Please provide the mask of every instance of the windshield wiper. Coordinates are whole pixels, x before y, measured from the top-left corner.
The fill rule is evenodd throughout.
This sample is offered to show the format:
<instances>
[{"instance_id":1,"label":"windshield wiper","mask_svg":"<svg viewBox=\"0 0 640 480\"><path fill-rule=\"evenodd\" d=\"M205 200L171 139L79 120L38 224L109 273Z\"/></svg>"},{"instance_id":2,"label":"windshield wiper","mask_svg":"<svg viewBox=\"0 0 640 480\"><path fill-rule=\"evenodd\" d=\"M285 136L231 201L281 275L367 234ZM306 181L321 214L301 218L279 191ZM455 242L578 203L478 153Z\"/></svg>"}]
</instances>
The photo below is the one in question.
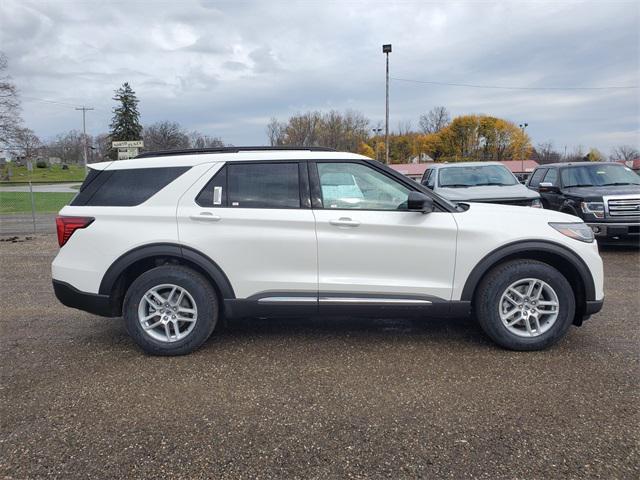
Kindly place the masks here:
<instances>
[{"instance_id":1,"label":"windshield wiper","mask_svg":"<svg viewBox=\"0 0 640 480\"><path fill-rule=\"evenodd\" d=\"M490 182L486 183L478 184L475 186L509 186L514 184L509 184L494 182Z\"/></svg>"},{"instance_id":2,"label":"windshield wiper","mask_svg":"<svg viewBox=\"0 0 640 480\"><path fill-rule=\"evenodd\" d=\"M601 185L604 186L615 186L632 185L640 185L636 183L624 182L615 182L613 183L608 183Z\"/></svg>"},{"instance_id":3,"label":"windshield wiper","mask_svg":"<svg viewBox=\"0 0 640 480\"><path fill-rule=\"evenodd\" d=\"M581 187L591 187L595 185L589 184L576 184L574 185L567 185L566 188Z\"/></svg>"},{"instance_id":4,"label":"windshield wiper","mask_svg":"<svg viewBox=\"0 0 640 480\"><path fill-rule=\"evenodd\" d=\"M473 185L463 184L447 184L445 185L441 185L442 188L454 188L465 187L469 187Z\"/></svg>"}]
</instances>

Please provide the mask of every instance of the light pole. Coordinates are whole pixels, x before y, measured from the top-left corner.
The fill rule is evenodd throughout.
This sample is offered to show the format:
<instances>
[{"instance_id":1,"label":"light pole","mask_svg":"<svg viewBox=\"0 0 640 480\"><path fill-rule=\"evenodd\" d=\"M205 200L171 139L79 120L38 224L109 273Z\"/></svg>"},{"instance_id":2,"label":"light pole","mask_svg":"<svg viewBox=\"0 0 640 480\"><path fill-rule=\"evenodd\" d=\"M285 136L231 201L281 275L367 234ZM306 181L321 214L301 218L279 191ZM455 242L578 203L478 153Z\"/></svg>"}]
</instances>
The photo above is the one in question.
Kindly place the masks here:
<instances>
[{"instance_id":1,"label":"light pole","mask_svg":"<svg viewBox=\"0 0 640 480\"><path fill-rule=\"evenodd\" d=\"M373 128L372 130L377 138L378 135L379 136L382 131L382 128ZM376 161L379 161L379 153L378 144L376 141L375 147L375 151Z\"/></svg>"},{"instance_id":2,"label":"light pole","mask_svg":"<svg viewBox=\"0 0 640 480\"><path fill-rule=\"evenodd\" d=\"M388 140L389 132L389 54L392 50L392 44L384 44L382 47L383 52L386 56L386 102L385 125L385 163L389 165L389 144Z\"/></svg>"},{"instance_id":3,"label":"light pole","mask_svg":"<svg viewBox=\"0 0 640 480\"><path fill-rule=\"evenodd\" d=\"M523 143L521 154L521 166L522 174L525 175L524 166L524 145ZM525 130L528 126L528 123L523 123L518 126L521 128L523 135L523 141L524 139Z\"/></svg>"}]
</instances>

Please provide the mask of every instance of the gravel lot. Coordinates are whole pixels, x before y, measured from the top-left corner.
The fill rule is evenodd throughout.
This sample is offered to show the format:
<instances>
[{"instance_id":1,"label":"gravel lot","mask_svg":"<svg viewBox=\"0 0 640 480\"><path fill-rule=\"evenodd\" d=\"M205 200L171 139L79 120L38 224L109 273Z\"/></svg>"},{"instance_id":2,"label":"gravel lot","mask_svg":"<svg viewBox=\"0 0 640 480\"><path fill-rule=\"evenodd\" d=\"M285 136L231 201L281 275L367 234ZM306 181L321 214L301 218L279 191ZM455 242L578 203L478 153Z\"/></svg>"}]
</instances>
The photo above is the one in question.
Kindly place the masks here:
<instances>
[{"instance_id":1,"label":"gravel lot","mask_svg":"<svg viewBox=\"0 0 640 480\"><path fill-rule=\"evenodd\" d=\"M143 356L129 340L121 320L104 319L60 306L51 291L49 265L57 249L55 235L42 235L21 243L0 242L0 277L2 284L1 347L0 476L7 478L244 478L638 478L640 474L639 356L640 254L632 250L604 251L607 298L604 310L581 328L574 328L562 343L546 352L518 353L496 349L471 322L397 320L257 320L237 322L220 331L197 353L176 359Z\"/></svg>"}]
</instances>

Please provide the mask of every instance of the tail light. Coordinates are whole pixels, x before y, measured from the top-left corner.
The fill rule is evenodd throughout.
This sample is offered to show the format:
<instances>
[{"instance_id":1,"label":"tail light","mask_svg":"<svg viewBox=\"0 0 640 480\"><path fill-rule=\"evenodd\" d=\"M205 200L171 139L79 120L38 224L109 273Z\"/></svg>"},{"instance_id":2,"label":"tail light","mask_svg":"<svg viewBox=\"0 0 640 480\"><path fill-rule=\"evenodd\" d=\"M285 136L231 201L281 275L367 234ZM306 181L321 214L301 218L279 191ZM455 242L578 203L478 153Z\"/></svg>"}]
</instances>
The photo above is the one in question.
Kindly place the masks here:
<instances>
[{"instance_id":1,"label":"tail light","mask_svg":"<svg viewBox=\"0 0 640 480\"><path fill-rule=\"evenodd\" d=\"M80 217L60 216L56 216L56 222L58 242L60 247L64 246L74 232L78 229L86 228L88 226L94 221L94 217Z\"/></svg>"}]
</instances>

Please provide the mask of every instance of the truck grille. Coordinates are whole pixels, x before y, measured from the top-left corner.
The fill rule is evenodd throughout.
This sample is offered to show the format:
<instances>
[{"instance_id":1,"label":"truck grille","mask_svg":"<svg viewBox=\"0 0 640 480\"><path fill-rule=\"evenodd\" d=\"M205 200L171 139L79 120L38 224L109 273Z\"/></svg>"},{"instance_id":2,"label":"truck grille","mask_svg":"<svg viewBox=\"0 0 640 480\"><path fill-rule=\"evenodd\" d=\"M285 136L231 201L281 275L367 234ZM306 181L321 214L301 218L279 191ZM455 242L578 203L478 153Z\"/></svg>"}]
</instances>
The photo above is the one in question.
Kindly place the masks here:
<instances>
[{"instance_id":1,"label":"truck grille","mask_svg":"<svg viewBox=\"0 0 640 480\"><path fill-rule=\"evenodd\" d=\"M622 216L640 216L640 196L633 196L607 197L608 212L611 217Z\"/></svg>"}]
</instances>

